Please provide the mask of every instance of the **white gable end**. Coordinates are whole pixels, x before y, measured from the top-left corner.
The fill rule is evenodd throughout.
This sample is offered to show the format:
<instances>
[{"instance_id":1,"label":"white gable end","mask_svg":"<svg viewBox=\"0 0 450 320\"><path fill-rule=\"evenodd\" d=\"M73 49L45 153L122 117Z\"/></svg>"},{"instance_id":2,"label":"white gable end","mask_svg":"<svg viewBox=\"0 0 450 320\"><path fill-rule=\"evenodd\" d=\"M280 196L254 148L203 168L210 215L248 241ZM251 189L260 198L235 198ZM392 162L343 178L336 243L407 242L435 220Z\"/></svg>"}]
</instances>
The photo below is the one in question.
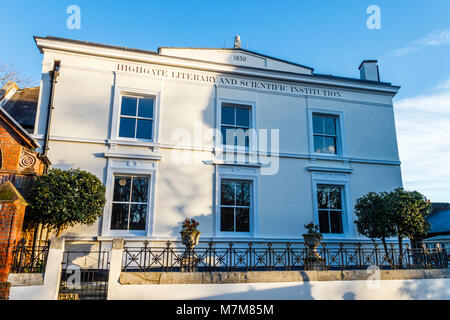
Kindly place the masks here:
<instances>
[{"instance_id":1,"label":"white gable end","mask_svg":"<svg viewBox=\"0 0 450 320\"><path fill-rule=\"evenodd\" d=\"M276 71L291 72L301 74L305 74L312 75L312 69L295 64L279 60L243 50L237 49L209 49L187 48L166 48L164 47L159 49L159 54L164 55L199 60L232 65L272 70Z\"/></svg>"}]
</instances>

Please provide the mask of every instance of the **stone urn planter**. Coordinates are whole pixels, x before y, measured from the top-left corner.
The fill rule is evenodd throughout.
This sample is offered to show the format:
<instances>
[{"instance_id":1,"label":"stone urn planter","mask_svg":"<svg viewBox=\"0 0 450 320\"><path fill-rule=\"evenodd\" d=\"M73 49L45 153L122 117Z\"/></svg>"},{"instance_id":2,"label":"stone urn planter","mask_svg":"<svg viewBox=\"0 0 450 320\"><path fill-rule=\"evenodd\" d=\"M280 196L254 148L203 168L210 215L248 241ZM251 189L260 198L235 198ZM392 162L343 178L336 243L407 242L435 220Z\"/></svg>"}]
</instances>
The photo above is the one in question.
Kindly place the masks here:
<instances>
[{"instance_id":1,"label":"stone urn planter","mask_svg":"<svg viewBox=\"0 0 450 320\"><path fill-rule=\"evenodd\" d=\"M318 231L319 227L311 222L304 227L308 230L308 233L303 234L304 239L306 247L305 266L305 270L324 270L325 266L325 261L320 255L317 249L321 243L322 239L322 235Z\"/></svg>"},{"instance_id":2,"label":"stone urn planter","mask_svg":"<svg viewBox=\"0 0 450 320\"><path fill-rule=\"evenodd\" d=\"M182 244L185 245L187 251L188 250L193 250L193 249L197 244L198 246L199 239L201 232L199 231L181 231L180 234L181 234Z\"/></svg>"},{"instance_id":3,"label":"stone urn planter","mask_svg":"<svg viewBox=\"0 0 450 320\"><path fill-rule=\"evenodd\" d=\"M317 234L313 234L307 233L308 234L303 234L303 237L308 250L307 258L312 258L322 258L317 250L317 248L321 243L322 239L322 235L318 233Z\"/></svg>"},{"instance_id":4,"label":"stone urn planter","mask_svg":"<svg viewBox=\"0 0 450 320\"><path fill-rule=\"evenodd\" d=\"M197 256L194 251L194 246L198 245L199 239L201 233L198 229L199 224L196 220L192 219L186 218L182 225L180 233L181 237L181 242L186 248L181 258L180 265L180 271L185 272L196 272L199 260Z\"/></svg>"}]
</instances>

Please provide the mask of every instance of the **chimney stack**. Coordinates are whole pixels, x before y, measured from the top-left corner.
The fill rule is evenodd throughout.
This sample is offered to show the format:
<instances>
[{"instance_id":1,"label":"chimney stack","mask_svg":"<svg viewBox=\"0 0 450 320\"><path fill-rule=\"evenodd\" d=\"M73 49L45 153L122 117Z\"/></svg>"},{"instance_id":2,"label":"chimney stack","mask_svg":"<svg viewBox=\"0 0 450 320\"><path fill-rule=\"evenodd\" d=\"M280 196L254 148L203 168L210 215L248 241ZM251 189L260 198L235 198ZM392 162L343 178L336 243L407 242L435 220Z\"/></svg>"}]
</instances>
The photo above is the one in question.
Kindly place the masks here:
<instances>
[{"instance_id":1,"label":"chimney stack","mask_svg":"<svg viewBox=\"0 0 450 320\"><path fill-rule=\"evenodd\" d=\"M377 61L378 60L363 60L359 67L361 80L377 81L378 82L380 81L379 72Z\"/></svg>"}]
</instances>

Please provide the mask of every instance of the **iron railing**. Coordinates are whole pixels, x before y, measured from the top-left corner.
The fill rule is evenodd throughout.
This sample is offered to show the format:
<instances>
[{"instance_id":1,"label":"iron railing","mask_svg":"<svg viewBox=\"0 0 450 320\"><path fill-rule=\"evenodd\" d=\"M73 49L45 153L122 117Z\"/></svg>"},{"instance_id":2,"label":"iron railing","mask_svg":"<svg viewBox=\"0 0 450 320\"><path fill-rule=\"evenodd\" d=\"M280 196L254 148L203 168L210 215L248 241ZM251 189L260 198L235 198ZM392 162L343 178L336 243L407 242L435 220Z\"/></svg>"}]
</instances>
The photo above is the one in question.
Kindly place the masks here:
<instances>
[{"instance_id":1,"label":"iron railing","mask_svg":"<svg viewBox=\"0 0 450 320\"><path fill-rule=\"evenodd\" d=\"M44 273L45 271L49 249L49 243L44 246L26 246L23 239L19 244L13 247L12 254L12 260L11 264L10 273Z\"/></svg>"},{"instance_id":2,"label":"iron railing","mask_svg":"<svg viewBox=\"0 0 450 320\"><path fill-rule=\"evenodd\" d=\"M70 250L64 252L58 300L105 300L107 297L107 293L110 259L109 251L90 251Z\"/></svg>"},{"instance_id":3,"label":"iron railing","mask_svg":"<svg viewBox=\"0 0 450 320\"><path fill-rule=\"evenodd\" d=\"M131 242L125 245L123 254L122 267L122 272L146 272L150 271L173 272L190 272L194 271L205 272L258 271L287 270L303 270L308 262L309 250L303 243L266 243L250 242L246 243L238 242L202 242L192 250L187 250L178 242L167 242L163 245L146 241L139 244ZM319 263L323 270L348 270L365 269L371 266L376 266L382 269L389 269L406 268L410 269L437 268L448 268L448 253L438 245L434 248L411 248L406 244L401 254L399 248L392 244L388 245L387 252L382 245L348 244L328 245L324 244L317 249L321 257Z\"/></svg>"}]
</instances>

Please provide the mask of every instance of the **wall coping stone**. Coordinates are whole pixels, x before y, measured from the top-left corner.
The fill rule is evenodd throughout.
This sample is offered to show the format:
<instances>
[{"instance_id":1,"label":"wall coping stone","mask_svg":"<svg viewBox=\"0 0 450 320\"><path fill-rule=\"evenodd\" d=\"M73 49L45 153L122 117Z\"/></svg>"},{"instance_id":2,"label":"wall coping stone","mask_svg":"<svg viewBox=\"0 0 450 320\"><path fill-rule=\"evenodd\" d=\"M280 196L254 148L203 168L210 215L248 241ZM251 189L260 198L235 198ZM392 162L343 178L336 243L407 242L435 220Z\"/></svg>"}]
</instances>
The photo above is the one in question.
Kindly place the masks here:
<instances>
[{"instance_id":1,"label":"wall coping stone","mask_svg":"<svg viewBox=\"0 0 450 320\"><path fill-rule=\"evenodd\" d=\"M44 273L10 273L8 277L8 282L11 283L11 287L26 286L36 286L43 285L44 283Z\"/></svg>"},{"instance_id":2,"label":"wall coping stone","mask_svg":"<svg viewBox=\"0 0 450 320\"><path fill-rule=\"evenodd\" d=\"M364 280L373 279L373 270L345 270L343 271L259 271L237 272L121 272L119 280L119 283L123 285L129 285L170 284L219 284L244 283L294 282L323 281L337 281ZM409 269L405 270L381 270L381 280L431 279L450 278L450 269Z\"/></svg>"}]
</instances>

